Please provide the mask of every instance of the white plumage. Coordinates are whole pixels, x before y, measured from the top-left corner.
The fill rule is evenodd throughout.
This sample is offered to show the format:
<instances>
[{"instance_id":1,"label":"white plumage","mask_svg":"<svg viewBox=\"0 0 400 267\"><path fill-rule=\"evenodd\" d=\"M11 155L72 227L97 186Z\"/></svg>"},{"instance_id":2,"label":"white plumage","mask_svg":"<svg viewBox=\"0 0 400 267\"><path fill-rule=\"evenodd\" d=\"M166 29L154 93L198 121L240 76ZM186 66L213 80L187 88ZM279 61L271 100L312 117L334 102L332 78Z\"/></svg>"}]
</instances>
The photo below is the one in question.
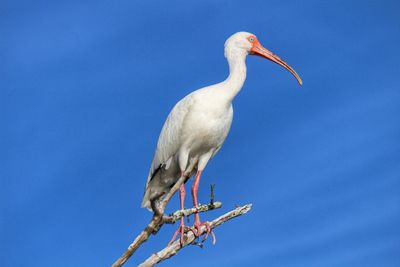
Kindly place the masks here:
<instances>
[{"instance_id":1,"label":"white plumage","mask_svg":"<svg viewBox=\"0 0 400 267\"><path fill-rule=\"evenodd\" d=\"M162 129L158 142L157 147L147 180L142 206L151 210L151 201L159 201L170 189L183 174L188 178L197 172L202 171L210 160L219 150L223 144L229 132L233 116L232 101L242 87L246 77L246 68L245 59L248 54L256 54L269 59L285 67L302 83L297 74L282 60L261 46L256 37L252 34L245 32L239 32L229 37L225 44L225 56L228 60L230 73L228 78L223 82L196 90L179 101L171 111Z\"/></svg>"}]
</instances>

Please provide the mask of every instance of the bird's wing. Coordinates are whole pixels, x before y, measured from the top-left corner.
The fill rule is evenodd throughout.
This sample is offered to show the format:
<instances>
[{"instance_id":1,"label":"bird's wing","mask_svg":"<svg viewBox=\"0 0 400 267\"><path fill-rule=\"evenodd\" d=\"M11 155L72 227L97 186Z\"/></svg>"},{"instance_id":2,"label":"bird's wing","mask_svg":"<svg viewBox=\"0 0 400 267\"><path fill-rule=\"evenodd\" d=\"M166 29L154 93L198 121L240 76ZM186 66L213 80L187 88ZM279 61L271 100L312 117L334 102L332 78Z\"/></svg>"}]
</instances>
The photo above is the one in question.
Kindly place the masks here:
<instances>
[{"instance_id":1,"label":"bird's wing","mask_svg":"<svg viewBox=\"0 0 400 267\"><path fill-rule=\"evenodd\" d=\"M167 163L167 161L177 153L180 147L181 143L181 134L182 126L187 115L194 101L193 94L190 94L184 98L177 103L172 110L168 116L164 124L159 137L154 157L151 166L147 180L146 188L154 175L159 169L163 165Z\"/></svg>"}]
</instances>

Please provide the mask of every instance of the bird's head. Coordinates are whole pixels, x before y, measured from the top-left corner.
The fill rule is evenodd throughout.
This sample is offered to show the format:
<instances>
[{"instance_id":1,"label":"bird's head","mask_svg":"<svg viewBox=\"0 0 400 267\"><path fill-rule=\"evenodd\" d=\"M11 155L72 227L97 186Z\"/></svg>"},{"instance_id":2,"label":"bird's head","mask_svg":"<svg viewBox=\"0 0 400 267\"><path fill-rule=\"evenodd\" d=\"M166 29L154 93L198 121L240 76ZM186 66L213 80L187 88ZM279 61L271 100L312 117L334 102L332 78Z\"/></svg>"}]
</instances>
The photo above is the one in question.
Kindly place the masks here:
<instances>
[{"instance_id":1,"label":"bird's head","mask_svg":"<svg viewBox=\"0 0 400 267\"><path fill-rule=\"evenodd\" d=\"M260 56L278 64L287 69L297 80L300 85L302 85L302 80L292 67L283 60L267 49L263 47L254 34L246 32L237 32L227 39L225 43L225 56L234 55L238 53L243 54L247 54Z\"/></svg>"}]
</instances>

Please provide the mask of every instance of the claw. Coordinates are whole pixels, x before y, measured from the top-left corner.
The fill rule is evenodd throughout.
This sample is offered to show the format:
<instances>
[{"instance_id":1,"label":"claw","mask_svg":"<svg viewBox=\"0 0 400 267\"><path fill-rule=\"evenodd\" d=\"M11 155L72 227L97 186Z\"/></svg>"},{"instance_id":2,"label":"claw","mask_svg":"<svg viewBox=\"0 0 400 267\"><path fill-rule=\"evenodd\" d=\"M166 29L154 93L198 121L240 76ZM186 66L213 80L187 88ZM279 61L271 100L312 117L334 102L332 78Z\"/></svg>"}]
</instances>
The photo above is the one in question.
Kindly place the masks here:
<instances>
[{"instance_id":1,"label":"claw","mask_svg":"<svg viewBox=\"0 0 400 267\"><path fill-rule=\"evenodd\" d=\"M212 242L214 246L216 242L216 236L214 232L212 230L209 222L208 221L204 222L196 221L193 227L189 228L189 230L193 232L193 233L196 237L200 237L201 235L205 234L205 235L201 241L202 243L206 241L210 233L212 237ZM205 230L202 229L203 225L205 228Z\"/></svg>"}]
</instances>

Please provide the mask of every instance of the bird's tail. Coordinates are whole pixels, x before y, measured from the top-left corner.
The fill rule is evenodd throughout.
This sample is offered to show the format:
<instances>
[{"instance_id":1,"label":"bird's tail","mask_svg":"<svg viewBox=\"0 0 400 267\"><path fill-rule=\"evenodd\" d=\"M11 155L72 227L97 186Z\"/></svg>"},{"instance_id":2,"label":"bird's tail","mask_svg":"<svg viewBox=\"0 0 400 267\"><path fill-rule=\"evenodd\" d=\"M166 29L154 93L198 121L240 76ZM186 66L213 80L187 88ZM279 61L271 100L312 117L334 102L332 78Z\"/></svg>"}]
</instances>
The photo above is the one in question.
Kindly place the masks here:
<instances>
[{"instance_id":1,"label":"bird's tail","mask_svg":"<svg viewBox=\"0 0 400 267\"><path fill-rule=\"evenodd\" d=\"M152 212L153 211L151 206L150 195L150 189L151 188L147 187L142 201L141 206L142 208L146 208L150 211Z\"/></svg>"}]
</instances>

